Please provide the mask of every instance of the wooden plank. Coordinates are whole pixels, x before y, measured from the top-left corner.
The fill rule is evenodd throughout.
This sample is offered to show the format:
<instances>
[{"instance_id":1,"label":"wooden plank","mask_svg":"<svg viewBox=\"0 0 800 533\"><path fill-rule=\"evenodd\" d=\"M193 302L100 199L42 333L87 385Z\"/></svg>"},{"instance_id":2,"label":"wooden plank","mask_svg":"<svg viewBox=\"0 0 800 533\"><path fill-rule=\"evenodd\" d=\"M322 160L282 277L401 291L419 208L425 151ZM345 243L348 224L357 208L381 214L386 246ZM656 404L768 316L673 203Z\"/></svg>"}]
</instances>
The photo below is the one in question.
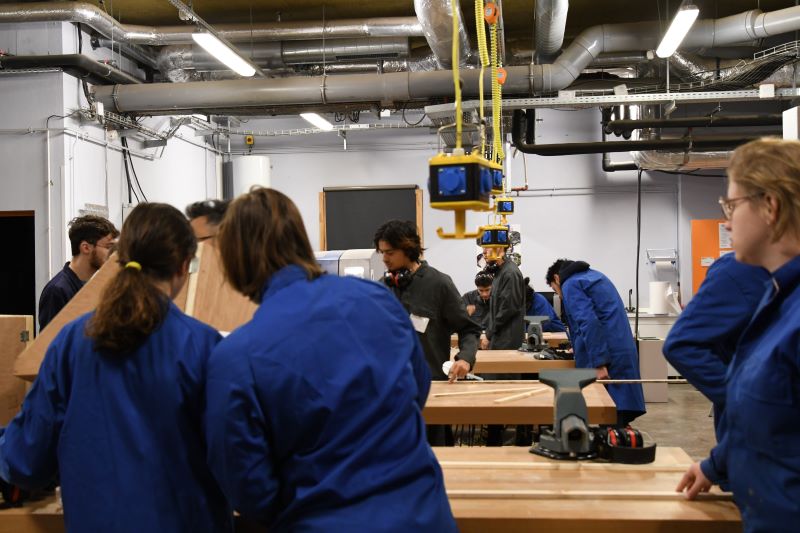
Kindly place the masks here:
<instances>
[{"instance_id":1,"label":"wooden plank","mask_svg":"<svg viewBox=\"0 0 800 533\"><path fill-rule=\"evenodd\" d=\"M0 426L5 426L19 411L26 392L26 386L24 381L14 375L14 365L19 354L34 340L34 330L33 315L0 315ZM27 340L23 340L23 333L27 333Z\"/></svg>"},{"instance_id":2,"label":"wooden plank","mask_svg":"<svg viewBox=\"0 0 800 533\"><path fill-rule=\"evenodd\" d=\"M221 331L230 332L251 319L257 305L233 289L224 278L221 261L215 246L206 246L204 242L199 248L199 255L200 259L199 270L196 276L196 285L192 308L187 313Z\"/></svg>"},{"instance_id":3,"label":"wooden plank","mask_svg":"<svg viewBox=\"0 0 800 533\"><path fill-rule=\"evenodd\" d=\"M326 219L326 200L324 191L319 193L319 225L320 251L327 251L327 237L326 230L327 232Z\"/></svg>"},{"instance_id":4,"label":"wooden plank","mask_svg":"<svg viewBox=\"0 0 800 533\"><path fill-rule=\"evenodd\" d=\"M437 447L433 450L441 464L453 514L461 532L509 531L514 532L541 531L571 533L578 531L609 533L628 531L651 533L673 533L693 532L730 533L742 531L740 515L729 497L716 490L699 501L687 501L679 495L657 500L645 498L648 493L667 496L672 493L684 470L692 461L681 448L658 448L655 463L647 465L622 465L591 462L569 462L555 461L528 453L526 448ZM0 510L0 533L60 533L64 531L62 510L53 497L43 501L26 503L24 507ZM548 491L547 497L505 497L502 491L522 494ZM553 496L559 489L574 497L577 492L593 496L589 498L558 498ZM237 517L236 532L257 531L249 528ZM531 466L526 469L497 467L501 465Z\"/></svg>"},{"instance_id":5,"label":"wooden plank","mask_svg":"<svg viewBox=\"0 0 800 533\"><path fill-rule=\"evenodd\" d=\"M36 376L47 349L51 342L66 324L95 309L104 288L118 271L120 267L116 260L116 255L112 255L109 259L100 269L66 305L39 334L36 338L18 357L15 366L15 375L31 382Z\"/></svg>"},{"instance_id":6,"label":"wooden plank","mask_svg":"<svg viewBox=\"0 0 800 533\"><path fill-rule=\"evenodd\" d=\"M516 389L527 386L524 381L507 383L487 382L461 382L451 383L437 381L432 383L431 390L423 413L426 423L431 424L552 424L554 396L552 390L515 401L502 404L494 403L495 399L507 396ZM599 384L592 384L582 390L587 403L590 424L611 424L617 421L616 407L604 386ZM436 394L451 392L468 392L485 390L494 388L497 392L486 394L437 397ZM536 382L529 388L538 388Z\"/></svg>"},{"instance_id":7,"label":"wooden plank","mask_svg":"<svg viewBox=\"0 0 800 533\"><path fill-rule=\"evenodd\" d=\"M199 268L197 274L192 274L186 288L185 312L221 331L231 331L251 318L257 306L232 288L224 279L219 258L215 247L202 243L198 246ZM67 323L96 308L103 290L120 268L114 255L103 266L21 354L17 359L14 370L15 375L31 382L36 376L49 344Z\"/></svg>"},{"instance_id":8,"label":"wooden plank","mask_svg":"<svg viewBox=\"0 0 800 533\"><path fill-rule=\"evenodd\" d=\"M740 516L729 495L714 490L709 497L690 502L673 490L692 460L681 448L658 448L655 462L647 465L623 465L594 462L556 461L528 453L527 448L513 447L490 448L482 447L435 447L434 451L441 464L453 513L462 532L495 531L542 531L565 532L584 531L617 533L621 530L651 532L726 532L741 531Z\"/></svg>"},{"instance_id":9,"label":"wooden plank","mask_svg":"<svg viewBox=\"0 0 800 533\"><path fill-rule=\"evenodd\" d=\"M543 332L543 340L551 347L555 348L559 347L562 343L569 342L568 335L564 332ZM451 336L451 348L458 348L458 338L455 334ZM481 339L486 339L485 334L481 336Z\"/></svg>"},{"instance_id":10,"label":"wooden plank","mask_svg":"<svg viewBox=\"0 0 800 533\"><path fill-rule=\"evenodd\" d=\"M529 374L537 374L543 370L570 368L575 368L575 360L541 360L532 358L532 354L515 350L479 350L476 355L476 365L471 371L476 374L489 373L502 374L506 373Z\"/></svg>"}]
</instances>

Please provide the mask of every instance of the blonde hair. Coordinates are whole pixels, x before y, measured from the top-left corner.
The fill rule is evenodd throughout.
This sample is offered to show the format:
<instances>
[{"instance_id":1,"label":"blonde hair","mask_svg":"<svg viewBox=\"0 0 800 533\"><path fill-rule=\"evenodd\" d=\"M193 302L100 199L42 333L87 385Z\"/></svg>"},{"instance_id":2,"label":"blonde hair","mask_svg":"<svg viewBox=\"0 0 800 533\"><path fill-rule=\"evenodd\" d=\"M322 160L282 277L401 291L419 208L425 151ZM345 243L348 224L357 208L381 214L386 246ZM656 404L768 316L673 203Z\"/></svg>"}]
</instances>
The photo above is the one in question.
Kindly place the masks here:
<instances>
[{"instance_id":1,"label":"blonde hair","mask_svg":"<svg viewBox=\"0 0 800 533\"><path fill-rule=\"evenodd\" d=\"M800 141L774 138L762 138L740 146L734 152L727 172L730 180L734 182L748 194L769 194L777 200L778 206L777 217L773 232L773 241L777 241L788 232L800 237Z\"/></svg>"}]
</instances>

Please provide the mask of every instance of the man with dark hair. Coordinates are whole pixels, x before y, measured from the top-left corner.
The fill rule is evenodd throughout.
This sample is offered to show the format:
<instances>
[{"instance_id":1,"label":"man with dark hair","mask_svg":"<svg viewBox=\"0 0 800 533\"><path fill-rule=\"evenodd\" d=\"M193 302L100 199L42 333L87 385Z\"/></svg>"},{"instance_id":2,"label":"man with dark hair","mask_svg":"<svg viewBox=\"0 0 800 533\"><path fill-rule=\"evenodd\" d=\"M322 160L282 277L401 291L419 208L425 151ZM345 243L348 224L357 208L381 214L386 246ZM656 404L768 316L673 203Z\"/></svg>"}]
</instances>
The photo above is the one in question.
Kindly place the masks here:
<instances>
[{"instance_id":1,"label":"man with dark hair","mask_svg":"<svg viewBox=\"0 0 800 533\"><path fill-rule=\"evenodd\" d=\"M495 273L491 291L490 310L486 334L488 341L488 349L495 350L517 349L522 345L525 329L524 321L525 311L525 283L521 272L515 262L507 259L505 248L485 248L484 253L487 263L487 271Z\"/></svg>"},{"instance_id":2,"label":"man with dark hair","mask_svg":"<svg viewBox=\"0 0 800 533\"><path fill-rule=\"evenodd\" d=\"M38 317L40 332L107 260L115 240L119 233L112 223L106 219L95 215L86 215L73 219L69 224L69 237L71 245L72 258L45 286L40 296Z\"/></svg>"},{"instance_id":3,"label":"man with dark hair","mask_svg":"<svg viewBox=\"0 0 800 533\"><path fill-rule=\"evenodd\" d=\"M199 242L215 237L217 233L219 226L224 216L230 202L226 200L209 199L204 201L196 202L187 206L186 213L196 237Z\"/></svg>"},{"instance_id":4,"label":"man with dark hair","mask_svg":"<svg viewBox=\"0 0 800 533\"><path fill-rule=\"evenodd\" d=\"M569 327L569 332L574 351L576 367L596 369L598 379L640 379L638 354L622 299L611 281L603 274L590 268L587 262L559 259L547 270L546 281L561 298ZM618 415L618 425L625 426L646 411L641 383L607 385L608 392L616 404Z\"/></svg>"},{"instance_id":5,"label":"man with dark hair","mask_svg":"<svg viewBox=\"0 0 800 533\"><path fill-rule=\"evenodd\" d=\"M487 323L489 311L489 304L491 293L491 289L493 278L490 274L483 270L476 275L474 281L476 289L463 294L462 298L466 306L468 315L485 330Z\"/></svg>"},{"instance_id":6,"label":"man with dark hair","mask_svg":"<svg viewBox=\"0 0 800 533\"><path fill-rule=\"evenodd\" d=\"M451 382L466 376L474 365L481 328L468 316L464 303L450 277L438 271L423 260L421 242L415 224L409 221L392 220L379 227L374 236L373 243L377 251L382 254L387 272L383 281L401 302L408 313L420 339L433 380L445 379L442 370L442 364L450 360L450 338L453 333L458 333L460 352L456 354L448 377ZM429 442L433 445L452 444L452 431L450 426L428 426Z\"/></svg>"}]
</instances>

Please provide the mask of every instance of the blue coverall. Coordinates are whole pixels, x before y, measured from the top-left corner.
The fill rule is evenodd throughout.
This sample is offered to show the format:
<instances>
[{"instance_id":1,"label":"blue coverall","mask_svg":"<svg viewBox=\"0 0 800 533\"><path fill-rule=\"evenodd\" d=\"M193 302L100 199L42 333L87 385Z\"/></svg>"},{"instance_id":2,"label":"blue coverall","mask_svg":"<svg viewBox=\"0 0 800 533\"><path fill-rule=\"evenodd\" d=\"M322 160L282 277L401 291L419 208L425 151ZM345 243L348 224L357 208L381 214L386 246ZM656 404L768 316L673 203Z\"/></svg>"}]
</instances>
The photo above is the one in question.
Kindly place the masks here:
<instances>
[{"instance_id":1,"label":"blue coverall","mask_svg":"<svg viewBox=\"0 0 800 533\"><path fill-rule=\"evenodd\" d=\"M609 279L601 273L588 268L588 264L576 261L569 272L561 271L561 286L571 342L574 348L576 368L597 368L606 365L611 379L640 379L638 354L622 299ZM633 415L640 415L646 412L641 384L614 384L606 386L619 411L625 411Z\"/></svg>"},{"instance_id":2,"label":"blue coverall","mask_svg":"<svg viewBox=\"0 0 800 533\"><path fill-rule=\"evenodd\" d=\"M800 526L800 398L800 255L774 272L754 317L740 339L738 348L728 368L725 411L723 417L727 423L718 445L711 451L710 457L701 463L702 471L711 482L719 483L727 478L743 517L745 532L796 532Z\"/></svg>"},{"instance_id":3,"label":"blue coverall","mask_svg":"<svg viewBox=\"0 0 800 533\"><path fill-rule=\"evenodd\" d=\"M208 468L202 422L205 406L204 388L209 355L220 337L216 331L183 313L171 302L164 321L131 355L100 355L84 332L90 313L66 325L51 344L21 411L0 435L0 474L6 481L27 488L43 487L59 475L67 532L187 532L224 532L232 530L232 511Z\"/></svg>"},{"instance_id":4,"label":"blue coverall","mask_svg":"<svg viewBox=\"0 0 800 533\"><path fill-rule=\"evenodd\" d=\"M533 300L530 306L526 312L526 316L549 316L550 320L542 324L542 328L544 332L566 332L566 327L565 326L558 317L552 305L547 300L545 297L538 293L534 293Z\"/></svg>"},{"instance_id":5,"label":"blue coverall","mask_svg":"<svg viewBox=\"0 0 800 533\"><path fill-rule=\"evenodd\" d=\"M438 462L427 443L422 412L430 386L430 373L418 337L404 308L385 287L361 279L324 275L311 281L300 267L293 265L282 268L267 281L260 306L251 321L233 332L214 349L209 365L207 426L210 465L236 509L244 516L261 522L270 532L293 531L444 532L456 531Z\"/></svg>"},{"instance_id":6,"label":"blue coverall","mask_svg":"<svg viewBox=\"0 0 800 533\"><path fill-rule=\"evenodd\" d=\"M715 430L719 440L721 431L720 425L725 404L725 376L739 339L755 312L770 276L766 269L740 263L732 253L721 257L711 265L698 291L690 301L670 331L663 348L665 357L675 369L713 403Z\"/></svg>"}]
</instances>

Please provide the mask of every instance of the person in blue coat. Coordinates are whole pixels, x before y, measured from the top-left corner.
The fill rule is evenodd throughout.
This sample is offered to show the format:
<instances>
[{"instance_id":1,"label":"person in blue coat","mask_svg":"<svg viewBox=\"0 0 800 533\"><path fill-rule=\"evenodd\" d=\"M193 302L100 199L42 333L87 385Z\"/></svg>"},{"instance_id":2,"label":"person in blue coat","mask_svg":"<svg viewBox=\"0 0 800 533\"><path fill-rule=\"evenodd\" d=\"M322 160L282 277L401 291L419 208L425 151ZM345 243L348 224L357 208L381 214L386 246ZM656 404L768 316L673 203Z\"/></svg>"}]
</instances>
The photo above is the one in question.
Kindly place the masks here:
<instances>
[{"instance_id":1,"label":"person in blue coat","mask_svg":"<svg viewBox=\"0 0 800 533\"><path fill-rule=\"evenodd\" d=\"M596 368L598 379L640 379L638 354L622 299L609 279L600 272L590 269L587 262L559 259L547 270L546 281L561 298L569 327L569 333L575 356L576 368ZM616 404L618 415L618 425L624 426L646 412L641 384L607 384L608 392Z\"/></svg>"},{"instance_id":2,"label":"person in blue coat","mask_svg":"<svg viewBox=\"0 0 800 533\"><path fill-rule=\"evenodd\" d=\"M260 305L251 321L234 331L215 348L209 364L206 423L209 446L209 463L233 505L241 514L266 526L270 532L295 531L446 532L456 531L438 462L427 443L422 411L430 388L430 373L420 342L406 310L387 289L376 283L351 277L325 276L315 259L299 213L290 198L272 189L259 188L239 197L229 207L217 237L225 276L234 288Z\"/></svg>"},{"instance_id":3,"label":"person in blue coat","mask_svg":"<svg viewBox=\"0 0 800 533\"><path fill-rule=\"evenodd\" d=\"M163 204L139 204L127 217L118 246L118 261L123 267L105 288L96 311L83 316L64 327L49 346L38 375L18 414L0 434L0 475L6 482L25 488L43 487L60 478L66 530L70 532L232 532L232 511L207 464L203 422L208 357L220 337L215 330L183 314L170 300L176 296L187 279L188 266L197 246L189 223L176 208Z\"/></svg>"},{"instance_id":4,"label":"person in blue coat","mask_svg":"<svg viewBox=\"0 0 800 533\"><path fill-rule=\"evenodd\" d=\"M743 518L744 530L748 532L796 532L800 521L800 361L800 142L777 139L762 139L745 144L734 151L728 170L729 179L727 197L720 199L737 261L765 268L771 275L754 316L740 338L738 347L728 368L724 415L725 427L720 440L707 459L691 466L677 487L690 498L727 479Z\"/></svg>"},{"instance_id":5,"label":"person in blue coat","mask_svg":"<svg viewBox=\"0 0 800 533\"><path fill-rule=\"evenodd\" d=\"M736 260L733 254L726 254L715 261L708 270L705 279L670 331L663 348L663 354L676 370L713 403L715 431L719 440L722 430L720 425L725 404L725 376L740 336L750 321L762 297L769 274L763 267L744 264Z\"/></svg>"},{"instance_id":6,"label":"person in blue coat","mask_svg":"<svg viewBox=\"0 0 800 533\"><path fill-rule=\"evenodd\" d=\"M547 316L551 319L543 323L541 328L545 332L566 332L566 327L556 313L553 307L544 296L534 291L532 297L530 305L526 312L526 316Z\"/></svg>"}]
</instances>

